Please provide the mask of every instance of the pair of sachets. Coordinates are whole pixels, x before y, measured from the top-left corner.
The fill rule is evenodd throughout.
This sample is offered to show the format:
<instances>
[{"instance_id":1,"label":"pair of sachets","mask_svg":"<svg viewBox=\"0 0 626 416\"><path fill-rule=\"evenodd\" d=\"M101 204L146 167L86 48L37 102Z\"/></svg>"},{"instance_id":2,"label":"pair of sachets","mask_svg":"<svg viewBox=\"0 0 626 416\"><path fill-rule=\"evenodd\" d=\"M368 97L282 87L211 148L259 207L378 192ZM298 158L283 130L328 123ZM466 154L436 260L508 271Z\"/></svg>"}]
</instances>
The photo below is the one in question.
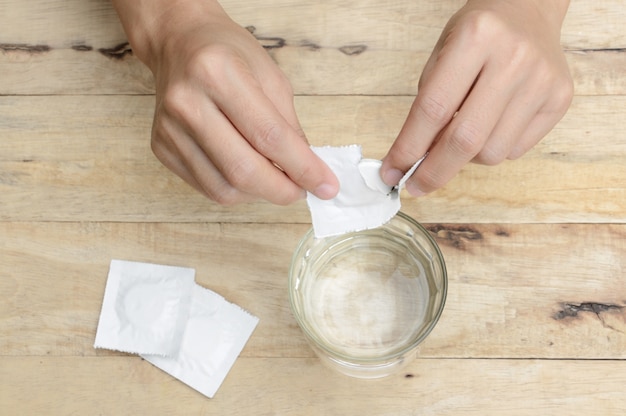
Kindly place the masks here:
<instances>
[{"instance_id":1,"label":"pair of sachets","mask_svg":"<svg viewBox=\"0 0 626 416\"><path fill-rule=\"evenodd\" d=\"M338 178L340 185L340 189L337 195L329 200L321 200L311 193L307 193L307 202L311 214L314 233L317 238L333 236L355 231L360 231L379 227L395 216L401 207L399 192L409 178L415 171L424 158L420 159L413 165L396 186L388 186L382 180L380 174L381 160L363 159L360 145L351 145L338 147L325 146L321 147L312 147L313 151L328 165Z\"/></svg>"},{"instance_id":2,"label":"pair of sachets","mask_svg":"<svg viewBox=\"0 0 626 416\"><path fill-rule=\"evenodd\" d=\"M258 319L214 292L195 284L195 269L117 260L112 260L107 281L94 347L114 350L137 354L154 365L210 398L215 394L258 323Z\"/></svg>"}]
</instances>

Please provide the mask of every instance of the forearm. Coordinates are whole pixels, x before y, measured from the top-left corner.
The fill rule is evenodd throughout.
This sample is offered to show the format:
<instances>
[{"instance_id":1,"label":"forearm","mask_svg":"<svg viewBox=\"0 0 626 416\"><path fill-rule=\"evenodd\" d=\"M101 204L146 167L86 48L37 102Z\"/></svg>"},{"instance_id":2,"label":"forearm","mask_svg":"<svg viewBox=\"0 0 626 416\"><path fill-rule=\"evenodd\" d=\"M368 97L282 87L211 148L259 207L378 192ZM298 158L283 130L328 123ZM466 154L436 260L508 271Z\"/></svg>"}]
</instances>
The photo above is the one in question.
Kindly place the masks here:
<instances>
[{"instance_id":1,"label":"forearm","mask_svg":"<svg viewBox=\"0 0 626 416\"><path fill-rule=\"evenodd\" d=\"M139 59L152 69L154 57L160 53L172 35L180 31L192 30L195 25L204 24L212 20L226 17L225 12L216 0L111 0L126 33L135 54Z\"/></svg>"}]
</instances>

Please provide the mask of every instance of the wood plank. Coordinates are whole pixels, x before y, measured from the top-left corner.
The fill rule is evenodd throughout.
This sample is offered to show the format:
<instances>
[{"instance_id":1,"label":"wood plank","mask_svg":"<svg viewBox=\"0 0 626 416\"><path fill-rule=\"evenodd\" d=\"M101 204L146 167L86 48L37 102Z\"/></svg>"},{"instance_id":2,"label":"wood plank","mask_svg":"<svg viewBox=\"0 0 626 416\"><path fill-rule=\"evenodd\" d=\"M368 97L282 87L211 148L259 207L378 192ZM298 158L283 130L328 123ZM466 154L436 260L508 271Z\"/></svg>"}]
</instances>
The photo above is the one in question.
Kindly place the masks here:
<instances>
[{"instance_id":1,"label":"wood plank","mask_svg":"<svg viewBox=\"0 0 626 416\"><path fill-rule=\"evenodd\" d=\"M369 381L352 379L331 372L312 359L258 359L240 358L213 399L208 399L137 357L0 357L3 376L0 380L0 408L10 409L17 414L136 414L167 415L171 414L290 415L416 415L522 415L542 413L618 415L626 408L626 397L623 392L626 361L505 360L417 360L407 370L408 377L403 374L380 380Z\"/></svg>"},{"instance_id":2,"label":"wood plank","mask_svg":"<svg viewBox=\"0 0 626 416\"><path fill-rule=\"evenodd\" d=\"M125 94L154 94L152 73L132 55L121 56L128 48L122 46L118 52L102 52L95 50L83 50L61 49L46 51L20 50L0 51L0 95ZM318 49L295 45L269 51L272 56L289 78L297 95L415 95L421 71L430 53L398 50L378 50L368 49L357 55L349 55L334 47ZM566 51L577 95L626 95L626 52L619 50Z\"/></svg>"},{"instance_id":3,"label":"wood plank","mask_svg":"<svg viewBox=\"0 0 626 416\"><path fill-rule=\"evenodd\" d=\"M116 354L92 348L110 260L116 258L196 268L196 281L260 317L260 322L244 353L247 357L308 357L312 355L290 311L286 286L291 254L308 226L296 224L252 224L8 223L0 223L0 256L3 265L0 282L3 301L0 305L0 356L87 356ZM444 252L449 276L449 292L445 311L437 327L421 347L421 357L454 358L501 358L626 359L626 296L623 281L626 264L626 225L584 225L426 224Z\"/></svg>"},{"instance_id":4,"label":"wood plank","mask_svg":"<svg viewBox=\"0 0 626 416\"><path fill-rule=\"evenodd\" d=\"M277 0L251 9L249 2L227 1L225 5L241 25L255 27L255 35L267 46L273 47L269 51L293 83L294 89L298 95L339 94L413 95L423 66L447 19L462 1L378 2L373 0L349 2L300 2L292 5L292 0ZM9 6L7 2L0 3L0 26L4 28L0 38L0 94L139 94L152 93L154 88L150 72L122 45L126 40L115 15L107 1L100 0L63 2L63 7L49 0L39 0L35 9L31 1ZM626 94L626 54L623 50L626 40L626 28L621 23L626 15L618 0L591 5L574 2L564 30L564 42L578 94L585 95ZM591 14L590 7L598 12Z\"/></svg>"},{"instance_id":5,"label":"wood plank","mask_svg":"<svg viewBox=\"0 0 626 416\"><path fill-rule=\"evenodd\" d=\"M0 79L0 95L18 95L27 94L42 95L89 94L154 94L154 84L152 74L136 57L120 58L108 57L97 51L65 49L46 51L18 50L0 51L0 71L3 75Z\"/></svg>"},{"instance_id":6,"label":"wood plank","mask_svg":"<svg viewBox=\"0 0 626 416\"><path fill-rule=\"evenodd\" d=\"M304 41L324 47L335 47L366 43L375 49L384 48L429 51L448 20L466 1L460 0L423 0L419 1L375 0L350 0L338 2L333 0L268 0L252 5L247 0L221 0L221 4L234 20L243 26L254 26L261 37L280 37L293 45ZM125 40L125 35L109 0L31 0L19 2L3 0L0 4L0 44L46 45L51 48L69 48L79 45L86 45L95 49L111 47ZM602 49L624 46L626 42L626 28L623 24L626 11L621 0L603 0L595 2L572 1L564 23L562 39L567 49Z\"/></svg>"},{"instance_id":7,"label":"wood plank","mask_svg":"<svg viewBox=\"0 0 626 416\"><path fill-rule=\"evenodd\" d=\"M309 348L290 311L286 289L291 253L311 222L304 201L285 208L260 203L224 208L207 201L159 164L148 148L155 90L150 72L133 56L109 0L0 0L0 315L0 414L86 414L435 415L622 414L626 408L626 294L623 283L626 269L626 141L622 128L626 101L626 10L622 0L572 1L561 38L574 77L577 95L569 113L550 135L521 160L492 167L470 165L445 188L424 199L403 198L403 210L425 224L444 251L450 283L446 309L436 329L420 347L420 358L402 373L384 380L366 381L345 378L324 368ZM251 30L293 82L300 119L313 145L362 143L366 157L381 157L394 139L411 104L421 69L445 23L466 0L297 0L269 0L253 5L247 0L221 0L234 19ZM258 326L215 399L209 400L136 356L92 348L109 265L113 257L196 268L198 282L261 317Z\"/></svg>"},{"instance_id":8,"label":"wood plank","mask_svg":"<svg viewBox=\"0 0 626 416\"><path fill-rule=\"evenodd\" d=\"M206 200L171 173L152 156L148 143L152 116L153 96L45 96L41 97L0 97L0 221L150 221L183 222L193 221L288 222L308 223L310 219L304 201L281 209L262 202L225 208ZM626 139L623 134L622 120L626 97L577 97L568 114L550 135L522 159L494 167L469 165L447 186L424 199L404 198L404 207L424 222L625 222L626 211ZM382 157L398 132L412 101L410 97L298 97L296 104L304 128L314 145L362 143L366 157Z\"/></svg>"}]
</instances>

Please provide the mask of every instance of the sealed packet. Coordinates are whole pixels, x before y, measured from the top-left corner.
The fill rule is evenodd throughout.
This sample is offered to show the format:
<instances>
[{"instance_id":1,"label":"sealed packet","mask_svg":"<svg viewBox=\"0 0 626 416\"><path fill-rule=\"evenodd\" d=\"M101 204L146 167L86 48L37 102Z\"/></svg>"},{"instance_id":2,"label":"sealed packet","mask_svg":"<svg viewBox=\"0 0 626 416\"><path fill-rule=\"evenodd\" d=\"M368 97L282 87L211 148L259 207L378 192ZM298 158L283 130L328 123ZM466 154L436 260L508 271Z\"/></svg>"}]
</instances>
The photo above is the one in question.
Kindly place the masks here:
<instances>
[{"instance_id":1,"label":"sealed packet","mask_svg":"<svg viewBox=\"0 0 626 416\"><path fill-rule=\"evenodd\" d=\"M177 354L189 314L195 275L195 269L117 260L112 260L110 266L94 347L140 354L150 354L164 356L173 356Z\"/></svg>"},{"instance_id":2,"label":"sealed packet","mask_svg":"<svg viewBox=\"0 0 626 416\"><path fill-rule=\"evenodd\" d=\"M193 287L193 296L190 313L178 354L172 357L141 354L144 359L208 397L212 398L220 386L254 330L258 322L258 318L245 311L238 306L227 301L221 296L212 291L197 285Z\"/></svg>"}]
</instances>

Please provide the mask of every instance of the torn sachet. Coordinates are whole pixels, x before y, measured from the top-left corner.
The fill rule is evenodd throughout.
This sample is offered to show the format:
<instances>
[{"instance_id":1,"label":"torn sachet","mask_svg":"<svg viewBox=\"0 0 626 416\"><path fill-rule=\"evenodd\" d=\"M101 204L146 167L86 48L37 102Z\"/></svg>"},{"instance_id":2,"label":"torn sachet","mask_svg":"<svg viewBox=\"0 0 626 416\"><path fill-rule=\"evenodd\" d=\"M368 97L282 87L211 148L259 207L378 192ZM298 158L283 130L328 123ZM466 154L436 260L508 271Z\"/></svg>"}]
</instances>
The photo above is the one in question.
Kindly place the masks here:
<instances>
[{"instance_id":1,"label":"torn sachet","mask_svg":"<svg viewBox=\"0 0 626 416\"><path fill-rule=\"evenodd\" d=\"M315 238L320 238L344 234L345 233L376 228L384 224L397 214L401 207L399 191L421 162L423 158L416 162L395 187L390 187L383 182L380 176L381 161L362 158L361 146L357 145L336 147L327 146L321 147L312 147L313 151L328 165L338 178L340 187L338 194L330 200L321 200L311 193L307 193L307 202L311 215Z\"/></svg>"}]
</instances>

